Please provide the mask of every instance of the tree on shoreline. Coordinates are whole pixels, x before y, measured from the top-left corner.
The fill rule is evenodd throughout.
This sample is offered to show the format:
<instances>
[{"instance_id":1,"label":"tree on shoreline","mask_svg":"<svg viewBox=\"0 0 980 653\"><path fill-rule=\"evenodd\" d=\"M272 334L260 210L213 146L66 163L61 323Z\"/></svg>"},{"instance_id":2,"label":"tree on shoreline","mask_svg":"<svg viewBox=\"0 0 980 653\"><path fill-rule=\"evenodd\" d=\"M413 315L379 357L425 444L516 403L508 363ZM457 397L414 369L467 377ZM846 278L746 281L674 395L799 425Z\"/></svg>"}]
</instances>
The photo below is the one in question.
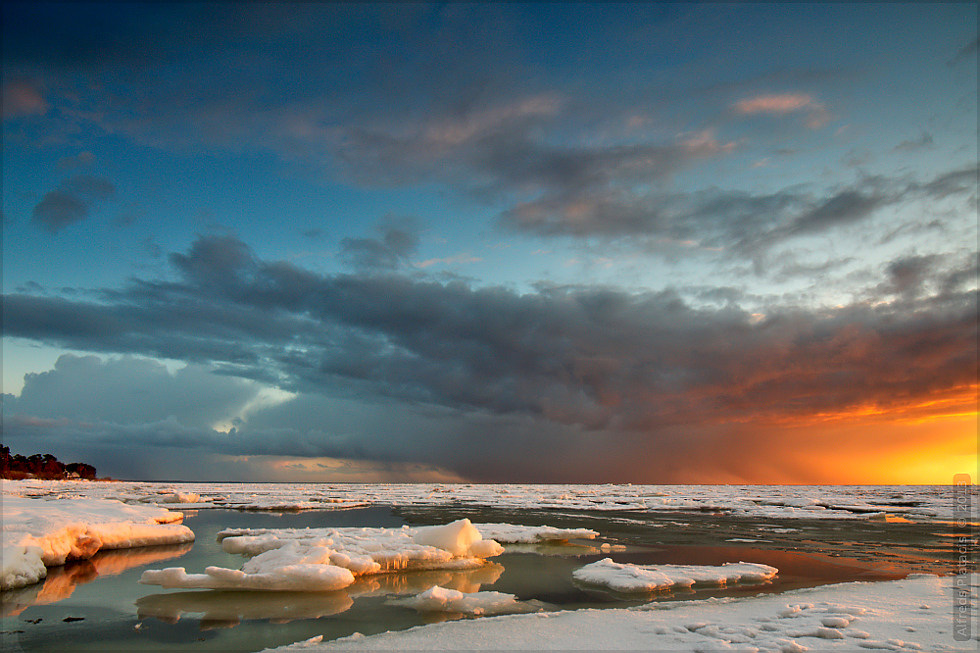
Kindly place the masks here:
<instances>
[{"instance_id":1,"label":"tree on shoreline","mask_svg":"<svg viewBox=\"0 0 980 653\"><path fill-rule=\"evenodd\" d=\"M58 461L56 457L50 454L34 454L26 457L20 454L11 455L8 446L0 445L0 478L9 479L29 478L52 479L96 479L96 468L86 463L73 463L65 464Z\"/></svg>"}]
</instances>

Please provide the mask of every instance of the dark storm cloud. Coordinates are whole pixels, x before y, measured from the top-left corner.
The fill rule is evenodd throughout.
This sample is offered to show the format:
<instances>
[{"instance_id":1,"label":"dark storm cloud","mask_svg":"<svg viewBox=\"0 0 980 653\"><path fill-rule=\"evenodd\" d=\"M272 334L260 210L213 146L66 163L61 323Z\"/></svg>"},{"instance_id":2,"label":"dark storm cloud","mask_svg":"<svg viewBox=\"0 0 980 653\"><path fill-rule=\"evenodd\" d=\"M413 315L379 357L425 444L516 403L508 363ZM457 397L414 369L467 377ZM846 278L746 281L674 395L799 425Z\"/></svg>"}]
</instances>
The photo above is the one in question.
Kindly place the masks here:
<instances>
[{"instance_id":1,"label":"dark storm cloud","mask_svg":"<svg viewBox=\"0 0 980 653\"><path fill-rule=\"evenodd\" d=\"M170 256L177 280L139 280L87 300L14 293L4 298L4 335L88 351L156 356L196 362L176 375L149 361L63 357L53 371L28 377L22 397L5 397L5 439L46 437L52 442L186 447L237 455L329 456L385 462L414 461L437 465L482 480L614 480L626 468L638 478L691 479L692 466L677 468L680 459L721 471L732 461L702 451L731 451L734 425L760 419L788 420L871 405L885 408L967 387L976 379L976 261L904 256L886 266L870 300L826 311L773 306L754 316L734 306L742 291L718 288L702 295L717 308L694 308L674 293L541 285L531 293L373 271L324 277L286 263L260 260L244 243L228 236L201 237L187 252ZM299 394L286 402L252 409L228 435L213 430L213 422L239 415L259 390L245 378ZM671 451L661 462L649 462L650 450ZM560 450L563 465L541 465ZM596 451L606 451L604 465L595 465ZM644 470L631 468L638 456L647 462Z\"/></svg>"},{"instance_id":2,"label":"dark storm cloud","mask_svg":"<svg viewBox=\"0 0 980 653\"><path fill-rule=\"evenodd\" d=\"M776 409L790 413L838 409L859 401L887 402L925 384L939 389L967 382L975 371L965 358L976 335L974 291L961 291L872 306L856 304L826 314L774 308L758 323L738 308L694 309L671 292L634 294L610 289L551 288L524 295L500 288L475 289L460 281L445 284L400 276L316 275L284 263L258 261L245 245L228 238L201 238L188 253L171 257L184 279L179 282L139 282L123 290L105 293L103 304L18 294L5 297L5 332L55 345L95 351L138 353L224 365L223 372L264 380L298 392L333 392L344 386L351 396L388 397L467 411L525 415L589 429L629 429ZM920 285L896 263L891 277ZM840 394L841 378L860 391L845 397Z\"/></svg>"},{"instance_id":3,"label":"dark storm cloud","mask_svg":"<svg viewBox=\"0 0 980 653\"><path fill-rule=\"evenodd\" d=\"M33 209L32 222L52 233L56 233L71 224L86 219L97 202L111 198L116 191L113 185L108 179L87 175L78 175L67 180L57 189L47 193Z\"/></svg>"}]
</instances>

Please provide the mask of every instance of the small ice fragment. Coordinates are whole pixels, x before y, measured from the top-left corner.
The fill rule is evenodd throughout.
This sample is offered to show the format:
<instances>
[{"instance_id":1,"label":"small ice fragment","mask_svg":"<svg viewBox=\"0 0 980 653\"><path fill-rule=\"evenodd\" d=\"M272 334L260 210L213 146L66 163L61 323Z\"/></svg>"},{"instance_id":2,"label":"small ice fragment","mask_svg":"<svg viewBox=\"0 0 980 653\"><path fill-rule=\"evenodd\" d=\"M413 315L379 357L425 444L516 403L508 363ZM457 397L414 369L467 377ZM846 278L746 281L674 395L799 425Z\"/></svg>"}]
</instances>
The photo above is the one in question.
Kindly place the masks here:
<instances>
[{"instance_id":1,"label":"small ice fragment","mask_svg":"<svg viewBox=\"0 0 980 653\"><path fill-rule=\"evenodd\" d=\"M821 638L828 639L844 639L844 635L841 631L834 628L822 627L818 627L816 631L817 636Z\"/></svg>"},{"instance_id":2,"label":"small ice fragment","mask_svg":"<svg viewBox=\"0 0 980 653\"><path fill-rule=\"evenodd\" d=\"M434 611L481 615L509 613L525 611L525 607L517 601L515 595L491 591L483 591L468 593L446 588L436 585L410 598L398 600L397 603L422 611Z\"/></svg>"},{"instance_id":3,"label":"small ice fragment","mask_svg":"<svg viewBox=\"0 0 980 653\"><path fill-rule=\"evenodd\" d=\"M846 628L851 620L840 616L828 616L821 619L822 625L829 628Z\"/></svg>"},{"instance_id":4,"label":"small ice fragment","mask_svg":"<svg viewBox=\"0 0 980 653\"><path fill-rule=\"evenodd\" d=\"M780 653L804 653L809 650L806 646L794 641L790 641L789 643L783 644L780 648Z\"/></svg>"}]
</instances>

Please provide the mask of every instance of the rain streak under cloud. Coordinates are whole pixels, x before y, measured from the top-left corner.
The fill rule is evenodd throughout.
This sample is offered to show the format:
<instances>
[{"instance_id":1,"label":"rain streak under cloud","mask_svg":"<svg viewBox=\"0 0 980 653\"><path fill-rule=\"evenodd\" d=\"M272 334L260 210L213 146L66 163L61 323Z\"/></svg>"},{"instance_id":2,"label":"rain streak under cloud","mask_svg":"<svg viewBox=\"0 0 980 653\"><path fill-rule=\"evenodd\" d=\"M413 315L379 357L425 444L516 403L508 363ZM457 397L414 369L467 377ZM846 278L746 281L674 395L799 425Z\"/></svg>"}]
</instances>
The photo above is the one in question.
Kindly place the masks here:
<instances>
[{"instance_id":1,"label":"rain streak under cloud","mask_svg":"<svg viewBox=\"0 0 980 653\"><path fill-rule=\"evenodd\" d=\"M977 320L976 11L965 5L433 5L307 4L51 5L4 5L4 443L19 451L85 459L113 476L168 478L646 482L948 482L954 472L976 468Z\"/></svg>"}]
</instances>

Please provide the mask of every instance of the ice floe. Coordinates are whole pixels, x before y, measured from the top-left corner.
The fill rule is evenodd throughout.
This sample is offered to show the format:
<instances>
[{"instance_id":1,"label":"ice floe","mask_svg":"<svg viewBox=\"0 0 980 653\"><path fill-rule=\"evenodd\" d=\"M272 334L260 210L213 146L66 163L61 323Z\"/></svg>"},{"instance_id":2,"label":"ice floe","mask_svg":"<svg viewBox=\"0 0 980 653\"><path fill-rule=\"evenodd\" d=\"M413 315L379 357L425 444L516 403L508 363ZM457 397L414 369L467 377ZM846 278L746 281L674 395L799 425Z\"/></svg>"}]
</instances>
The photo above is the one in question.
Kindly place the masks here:
<instances>
[{"instance_id":1,"label":"ice floe","mask_svg":"<svg viewBox=\"0 0 980 653\"><path fill-rule=\"evenodd\" d=\"M394 600L394 603L415 609L421 612L429 611L455 613L477 616L507 614L535 611L539 609L522 603L512 594L490 591L466 593L436 585L410 598Z\"/></svg>"},{"instance_id":2,"label":"ice floe","mask_svg":"<svg viewBox=\"0 0 980 653\"><path fill-rule=\"evenodd\" d=\"M503 543L519 543L528 544L544 542L567 541L571 539L595 539L599 534L596 530L580 528L573 529L559 528L544 525L540 526L527 526L504 523L479 523L474 525L484 537Z\"/></svg>"},{"instance_id":3,"label":"ice floe","mask_svg":"<svg viewBox=\"0 0 980 653\"><path fill-rule=\"evenodd\" d=\"M47 567L62 565L66 560L90 558L99 550L179 543L193 541L194 535L190 529L178 523L184 518L181 513L154 506L125 504L118 501L101 499L31 499L4 493L2 507L2 574L0 578L0 589L9 589L31 584L45 578Z\"/></svg>"},{"instance_id":4,"label":"ice floe","mask_svg":"<svg viewBox=\"0 0 980 653\"><path fill-rule=\"evenodd\" d=\"M494 540L484 538L468 519L461 519L445 525L397 528L251 529L226 529L217 535L224 551L252 556L239 570L208 566L203 574L188 574L183 567L144 571L139 582L164 587L293 591L328 591L342 589L354 583L356 576L398 571L434 569L469 569L486 565L485 559L503 553L503 547Z\"/></svg>"},{"instance_id":5,"label":"ice floe","mask_svg":"<svg viewBox=\"0 0 980 653\"><path fill-rule=\"evenodd\" d=\"M695 651L736 650L774 652L877 649L899 651L976 651L977 641L975 632L968 641L955 641L949 604L954 586L963 584L952 577L917 576L902 580L882 582L853 582L758 596L692 601L655 602L638 608L550 612L439 623L371 636L358 634L332 641L310 640L272 650L282 653L301 650L308 652L351 650L620 650ZM978 579L975 573L969 583L975 598ZM976 601L969 616L976 620Z\"/></svg>"},{"instance_id":6,"label":"ice floe","mask_svg":"<svg viewBox=\"0 0 980 653\"><path fill-rule=\"evenodd\" d=\"M753 563L728 563L718 566L686 565L641 565L616 563L609 557L573 570L573 579L585 584L603 586L619 592L651 592L679 587L691 587L695 585L723 586L735 583L764 583L775 577L778 571L775 567Z\"/></svg>"},{"instance_id":7,"label":"ice floe","mask_svg":"<svg viewBox=\"0 0 980 653\"><path fill-rule=\"evenodd\" d=\"M422 593L435 586L469 595L486 593L480 591L482 585L495 583L504 571L504 567L491 561L478 568L459 571L445 569L359 576L353 584L341 590L329 592L304 592L286 591L266 592L227 590L171 592L143 596L136 601L139 619L152 617L168 623L176 623L186 615L200 615L202 630L234 625L246 620L266 619L281 623L297 619L311 619L343 612L352 607L356 598L367 596L402 596ZM500 602L500 609L505 612L528 612L537 608L533 603L517 603L512 609L504 607L507 602Z\"/></svg>"}]
</instances>

